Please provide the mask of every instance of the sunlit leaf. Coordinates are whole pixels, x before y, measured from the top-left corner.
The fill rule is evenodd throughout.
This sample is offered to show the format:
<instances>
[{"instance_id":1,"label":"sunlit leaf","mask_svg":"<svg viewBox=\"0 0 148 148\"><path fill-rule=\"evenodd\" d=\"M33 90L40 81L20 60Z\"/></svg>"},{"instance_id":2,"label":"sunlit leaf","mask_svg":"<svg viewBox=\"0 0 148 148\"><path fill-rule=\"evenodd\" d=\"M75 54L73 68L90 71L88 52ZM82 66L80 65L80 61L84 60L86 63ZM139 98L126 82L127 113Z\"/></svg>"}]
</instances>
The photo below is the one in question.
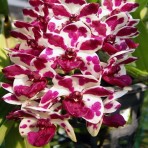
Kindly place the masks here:
<instances>
[{"instance_id":1,"label":"sunlit leaf","mask_svg":"<svg viewBox=\"0 0 148 148\"><path fill-rule=\"evenodd\" d=\"M18 124L15 124L10 130L5 139L5 147L8 148L28 148L30 147L25 147L25 144L23 139L20 135L18 129Z\"/></svg>"},{"instance_id":2,"label":"sunlit leaf","mask_svg":"<svg viewBox=\"0 0 148 148\"><path fill-rule=\"evenodd\" d=\"M4 123L4 125L3 123L1 127L0 125L0 147L4 141L5 136L6 136L14 124L14 121L7 121L7 119Z\"/></svg>"}]
</instances>

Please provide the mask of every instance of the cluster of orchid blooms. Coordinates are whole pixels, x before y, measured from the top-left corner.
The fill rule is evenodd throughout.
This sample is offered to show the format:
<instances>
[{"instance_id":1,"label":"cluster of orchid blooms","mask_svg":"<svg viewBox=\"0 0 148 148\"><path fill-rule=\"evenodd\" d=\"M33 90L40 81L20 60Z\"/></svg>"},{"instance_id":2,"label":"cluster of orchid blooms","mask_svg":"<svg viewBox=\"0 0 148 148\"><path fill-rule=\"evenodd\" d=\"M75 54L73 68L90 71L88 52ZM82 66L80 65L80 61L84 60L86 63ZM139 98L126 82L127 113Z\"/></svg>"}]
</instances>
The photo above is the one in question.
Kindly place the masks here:
<instances>
[{"instance_id":1,"label":"cluster of orchid blooms","mask_svg":"<svg viewBox=\"0 0 148 148\"><path fill-rule=\"evenodd\" d=\"M29 143L35 146L42 146L47 144L54 136L58 127L62 127L70 138L76 142L76 138L73 127L70 123L73 118L82 118L86 123L86 127L89 133L93 136L97 135L102 124L114 127L123 126L125 122L124 118L119 114L112 114L122 105L116 100L128 92L122 88L131 84L131 79L126 73L125 65L136 60L131 54L138 45L131 40L139 34L135 26L138 24L139 20L133 19L130 13L136 10L139 4L120 0L102 0L101 4L97 3L88 3L84 0L30 0L29 2L32 8L24 9L23 13L27 18L28 21L17 21L13 24L18 28L12 32L12 36L22 41L12 49L9 49L9 57L13 64L4 68L3 72L8 81L5 83L1 83L1 86L9 92L2 98L5 102L18 106L16 110L9 113L8 119L20 120L19 131L22 137L26 137Z\"/></svg>"}]
</instances>

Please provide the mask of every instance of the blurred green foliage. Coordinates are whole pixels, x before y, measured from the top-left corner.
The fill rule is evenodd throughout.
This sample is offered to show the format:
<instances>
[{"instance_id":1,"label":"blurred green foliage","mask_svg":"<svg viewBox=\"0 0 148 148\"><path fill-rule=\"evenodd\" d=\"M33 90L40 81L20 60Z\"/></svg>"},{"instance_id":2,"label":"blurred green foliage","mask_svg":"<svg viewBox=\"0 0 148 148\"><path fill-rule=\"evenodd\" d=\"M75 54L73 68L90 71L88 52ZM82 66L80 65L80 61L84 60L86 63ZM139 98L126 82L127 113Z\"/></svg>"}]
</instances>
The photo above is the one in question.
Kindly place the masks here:
<instances>
[{"instance_id":1,"label":"blurred green foliage","mask_svg":"<svg viewBox=\"0 0 148 148\"><path fill-rule=\"evenodd\" d=\"M0 0L0 14L2 14L6 16L7 16L9 12L8 5L8 4L7 0Z\"/></svg>"},{"instance_id":2,"label":"blurred green foliage","mask_svg":"<svg viewBox=\"0 0 148 148\"><path fill-rule=\"evenodd\" d=\"M148 1L146 0L136 0L140 5L136 12L133 13L134 18L136 18L140 19L140 23L138 25L138 29L140 33L140 35L134 40L139 43L139 47L137 49L134 53L133 55L137 56L139 58L136 62L136 67L144 71L147 71L148 73L148 57L147 59L148 51L148 31L147 27L148 23Z\"/></svg>"}]
</instances>

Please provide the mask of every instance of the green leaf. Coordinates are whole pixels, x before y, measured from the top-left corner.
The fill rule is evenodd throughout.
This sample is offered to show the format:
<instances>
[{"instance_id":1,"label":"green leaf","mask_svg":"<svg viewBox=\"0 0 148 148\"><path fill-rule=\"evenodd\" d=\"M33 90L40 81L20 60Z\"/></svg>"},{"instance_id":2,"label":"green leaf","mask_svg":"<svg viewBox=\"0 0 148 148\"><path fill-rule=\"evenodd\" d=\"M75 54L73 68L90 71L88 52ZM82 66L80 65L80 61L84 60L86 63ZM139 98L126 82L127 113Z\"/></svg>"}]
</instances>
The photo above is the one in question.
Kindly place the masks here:
<instances>
[{"instance_id":1,"label":"green leaf","mask_svg":"<svg viewBox=\"0 0 148 148\"><path fill-rule=\"evenodd\" d=\"M147 84L148 84L148 72L143 71L131 65L126 65L125 68L126 66L126 70L129 76L130 75L133 79L134 77L133 83L137 83L141 82Z\"/></svg>"},{"instance_id":2,"label":"green leaf","mask_svg":"<svg viewBox=\"0 0 148 148\"><path fill-rule=\"evenodd\" d=\"M100 2L100 0L88 0L86 1L91 3L92 2Z\"/></svg>"},{"instance_id":3,"label":"green leaf","mask_svg":"<svg viewBox=\"0 0 148 148\"><path fill-rule=\"evenodd\" d=\"M2 99L0 102L0 126L3 124L6 119L5 118L8 114L11 110L12 112L12 108L13 110L15 106L5 103Z\"/></svg>"},{"instance_id":4,"label":"green leaf","mask_svg":"<svg viewBox=\"0 0 148 148\"><path fill-rule=\"evenodd\" d=\"M9 132L13 125L14 125L14 121L11 121L5 120L4 125L3 123L1 127L0 125L0 147L4 141L4 139Z\"/></svg>"},{"instance_id":5,"label":"green leaf","mask_svg":"<svg viewBox=\"0 0 148 148\"><path fill-rule=\"evenodd\" d=\"M8 4L7 0L0 0L0 14L8 15L9 11L8 8Z\"/></svg>"},{"instance_id":6,"label":"green leaf","mask_svg":"<svg viewBox=\"0 0 148 148\"><path fill-rule=\"evenodd\" d=\"M140 33L140 34L135 40L138 44L139 42L139 46L133 54L135 56L139 58L136 62L136 64L137 68L142 69L140 70L147 71L148 73L148 57L147 59L148 51L148 31L146 27L146 23L145 25L143 21L142 23L142 19L138 25L138 29ZM146 0L136 0L136 3L137 1L140 5L138 9L133 13L132 12L133 17L137 19L141 19L140 17L140 13L143 8L146 7L148 1Z\"/></svg>"},{"instance_id":7,"label":"green leaf","mask_svg":"<svg viewBox=\"0 0 148 148\"><path fill-rule=\"evenodd\" d=\"M18 128L18 124L16 122L12 128L11 128L9 132L5 138L5 148L26 148L25 145L23 138L20 136Z\"/></svg>"}]
</instances>

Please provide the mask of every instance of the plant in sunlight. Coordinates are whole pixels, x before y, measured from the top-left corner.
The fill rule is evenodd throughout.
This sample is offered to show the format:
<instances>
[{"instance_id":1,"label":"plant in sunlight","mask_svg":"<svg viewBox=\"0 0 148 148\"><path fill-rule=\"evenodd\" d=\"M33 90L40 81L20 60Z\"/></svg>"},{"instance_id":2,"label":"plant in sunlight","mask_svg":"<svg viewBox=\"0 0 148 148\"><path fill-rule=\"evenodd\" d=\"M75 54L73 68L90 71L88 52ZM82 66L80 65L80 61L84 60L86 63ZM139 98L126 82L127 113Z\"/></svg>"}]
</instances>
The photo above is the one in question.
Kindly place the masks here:
<instances>
[{"instance_id":1,"label":"plant in sunlight","mask_svg":"<svg viewBox=\"0 0 148 148\"><path fill-rule=\"evenodd\" d=\"M15 21L15 30L11 32L12 36L22 41L13 48L9 49L9 56L12 64L2 69L4 75L7 80L1 83L1 87L8 91L2 98L5 102L16 106L16 108L7 115L7 119L20 121L19 130L21 136L26 138L31 145L36 146L43 146L51 141L59 127L63 128L71 140L77 142L73 126L71 121L75 119L81 119L86 123L86 127L89 133L93 136L97 136L102 124L113 127L123 126L125 121L121 114L114 113L122 106L117 100L128 92L121 88L131 85L132 81L131 77L126 73L125 65L135 61L137 58L131 55L139 45L131 39L136 37L139 33L136 26L140 20L132 18L130 13L136 10L139 5L135 3L124 0L102 0L101 4L97 3L88 3L84 0L28 0L32 8L24 9L23 14L30 21Z\"/></svg>"}]
</instances>

